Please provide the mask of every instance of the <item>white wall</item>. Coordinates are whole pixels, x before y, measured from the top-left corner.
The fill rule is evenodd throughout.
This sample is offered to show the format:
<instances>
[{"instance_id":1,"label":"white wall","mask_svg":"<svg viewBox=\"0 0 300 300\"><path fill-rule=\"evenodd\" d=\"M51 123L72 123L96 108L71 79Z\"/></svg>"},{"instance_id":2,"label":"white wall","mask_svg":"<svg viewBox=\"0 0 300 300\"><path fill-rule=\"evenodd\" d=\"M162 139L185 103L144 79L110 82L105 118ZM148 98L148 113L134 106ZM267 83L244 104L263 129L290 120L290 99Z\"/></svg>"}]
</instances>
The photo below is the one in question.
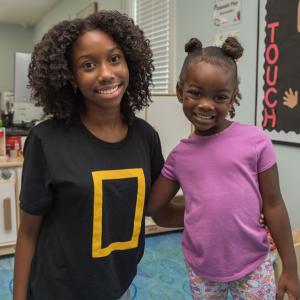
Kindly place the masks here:
<instances>
[{"instance_id":1,"label":"white wall","mask_svg":"<svg viewBox=\"0 0 300 300\"><path fill-rule=\"evenodd\" d=\"M241 79L241 83L240 87L243 98L241 102L241 106L237 108L236 115L236 120L242 122L250 124L254 124L255 120L256 79L257 55L256 51L257 45L258 0L242 0L241 15L241 23L237 25L224 28L224 33L231 30L240 30L241 42L245 50L244 54L240 61L239 68L239 72ZM186 0L188 1L177 0L177 17L176 21L177 35L177 43L176 47L177 55L177 74L179 73L184 57L184 44L193 36L197 37L203 42L204 46L211 45L214 41L215 32L212 18L214 1L210 0ZM291 222L292 228L300 228L300 190L298 186L300 165L300 149L299 147L274 144L277 157L280 177L281 188L289 214Z\"/></svg>"},{"instance_id":2,"label":"white wall","mask_svg":"<svg viewBox=\"0 0 300 300\"><path fill-rule=\"evenodd\" d=\"M34 41L38 42L44 34L46 32L54 25L62 20L66 20L76 18L76 14L89 5L94 2L97 2L98 6L98 11L102 9L123 11L127 8L124 6L128 3L123 0L103 0L99 1L85 0L65 0L55 7L35 26L34 35Z\"/></svg>"},{"instance_id":3,"label":"white wall","mask_svg":"<svg viewBox=\"0 0 300 300\"><path fill-rule=\"evenodd\" d=\"M15 56L15 52L31 52L33 47L33 31L32 27L27 27L25 28L19 25L9 25L1 24L0 27L0 92L9 91L14 91L14 74Z\"/></svg>"}]
</instances>

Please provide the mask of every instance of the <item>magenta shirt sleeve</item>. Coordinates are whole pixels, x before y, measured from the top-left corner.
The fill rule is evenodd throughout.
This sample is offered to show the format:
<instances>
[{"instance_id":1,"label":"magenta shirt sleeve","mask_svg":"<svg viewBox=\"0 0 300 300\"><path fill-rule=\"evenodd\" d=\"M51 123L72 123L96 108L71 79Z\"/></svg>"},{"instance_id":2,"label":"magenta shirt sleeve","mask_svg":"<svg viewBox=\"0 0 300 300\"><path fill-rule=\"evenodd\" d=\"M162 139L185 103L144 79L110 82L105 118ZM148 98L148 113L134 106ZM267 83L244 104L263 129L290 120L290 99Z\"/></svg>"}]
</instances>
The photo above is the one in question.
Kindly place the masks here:
<instances>
[{"instance_id":1,"label":"magenta shirt sleeve","mask_svg":"<svg viewBox=\"0 0 300 300\"><path fill-rule=\"evenodd\" d=\"M257 136L256 146L257 164L257 172L260 173L272 167L276 162L276 158L274 148L270 139L262 130L260 130L258 135Z\"/></svg>"},{"instance_id":2,"label":"magenta shirt sleeve","mask_svg":"<svg viewBox=\"0 0 300 300\"><path fill-rule=\"evenodd\" d=\"M162 175L163 176L169 179L174 181L178 181L177 178L176 174L175 161L175 151L173 150L169 155L166 160L161 173Z\"/></svg>"}]
</instances>

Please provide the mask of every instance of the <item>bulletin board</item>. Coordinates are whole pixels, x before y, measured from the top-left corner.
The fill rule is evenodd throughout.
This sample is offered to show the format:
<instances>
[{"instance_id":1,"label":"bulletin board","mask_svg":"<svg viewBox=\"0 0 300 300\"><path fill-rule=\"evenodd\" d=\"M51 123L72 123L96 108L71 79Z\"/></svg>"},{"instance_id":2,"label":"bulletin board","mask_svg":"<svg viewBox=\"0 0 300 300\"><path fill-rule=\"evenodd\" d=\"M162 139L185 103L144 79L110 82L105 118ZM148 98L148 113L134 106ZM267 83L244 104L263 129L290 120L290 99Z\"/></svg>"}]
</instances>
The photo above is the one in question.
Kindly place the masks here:
<instances>
[{"instance_id":1,"label":"bulletin board","mask_svg":"<svg viewBox=\"0 0 300 300\"><path fill-rule=\"evenodd\" d=\"M256 117L256 124L268 133L273 141L281 143L286 143L296 145L300 145L300 103L299 99L300 83L300 0L278 1L280 0L259 0L259 26L258 59L257 94Z\"/></svg>"}]
</instances>

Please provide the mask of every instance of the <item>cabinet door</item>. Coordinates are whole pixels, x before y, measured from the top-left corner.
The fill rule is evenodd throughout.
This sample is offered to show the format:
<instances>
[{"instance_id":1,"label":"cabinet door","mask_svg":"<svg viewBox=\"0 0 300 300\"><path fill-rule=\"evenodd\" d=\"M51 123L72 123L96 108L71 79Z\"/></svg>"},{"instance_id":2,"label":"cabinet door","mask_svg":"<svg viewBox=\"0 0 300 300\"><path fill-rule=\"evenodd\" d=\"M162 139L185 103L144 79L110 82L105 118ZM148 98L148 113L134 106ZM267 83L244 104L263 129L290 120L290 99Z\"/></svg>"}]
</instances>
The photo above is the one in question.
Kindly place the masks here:
<instances>
[{"instance_id":1,"label":"cabinet door","mask_svg":"<svg viewBox=\"0 0 300 300\"><path fill-rule=\"evenodd\" d=\"M3 244L15 243L17 234L16 214L15 187L15 169L1 169L0 172L1 177L0 182L0 247L2 243Z\"/></svg>"}]
</instances>

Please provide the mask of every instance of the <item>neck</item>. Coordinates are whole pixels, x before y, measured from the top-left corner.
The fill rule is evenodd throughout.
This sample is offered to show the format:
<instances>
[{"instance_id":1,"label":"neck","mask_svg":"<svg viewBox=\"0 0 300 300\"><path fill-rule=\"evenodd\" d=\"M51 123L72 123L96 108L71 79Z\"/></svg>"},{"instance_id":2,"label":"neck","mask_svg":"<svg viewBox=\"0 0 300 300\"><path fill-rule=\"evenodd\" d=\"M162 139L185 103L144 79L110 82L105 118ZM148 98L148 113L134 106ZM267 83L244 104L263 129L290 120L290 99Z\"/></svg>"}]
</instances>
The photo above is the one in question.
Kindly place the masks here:
<instances>
[{"instance_id":1,"label":"neck","mask_svg":"<svg viewBox=\"0 0 300 300\"><path fill-rule=\"evenodd\" d=\"M128 128L124 121L119 109L117 110L108 110L100 112L97 110L87 110L81 115L81 119L83 123L90 132L98 138L104 141L109 142L118 142L125 138L127 134Z\"/></svg>"}]
</instances>

